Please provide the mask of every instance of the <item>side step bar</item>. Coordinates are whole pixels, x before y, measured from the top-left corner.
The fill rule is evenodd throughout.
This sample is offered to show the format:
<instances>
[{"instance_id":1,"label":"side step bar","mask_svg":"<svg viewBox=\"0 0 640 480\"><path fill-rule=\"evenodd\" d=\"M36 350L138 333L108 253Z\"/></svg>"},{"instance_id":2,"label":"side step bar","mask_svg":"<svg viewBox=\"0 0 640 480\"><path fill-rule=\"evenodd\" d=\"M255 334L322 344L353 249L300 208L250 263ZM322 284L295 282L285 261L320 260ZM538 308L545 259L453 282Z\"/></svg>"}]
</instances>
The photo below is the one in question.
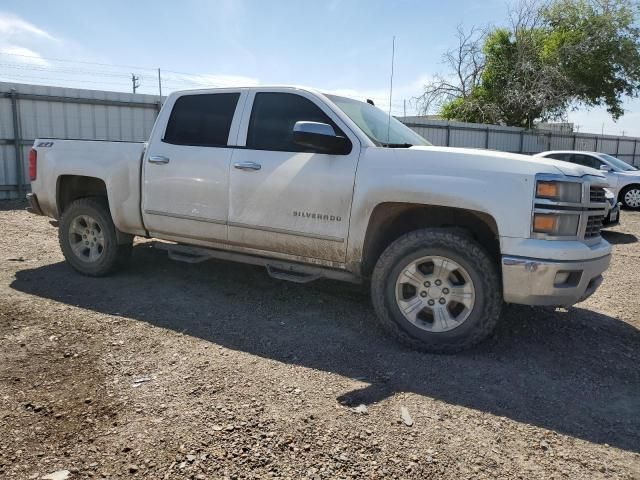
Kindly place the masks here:
<instances>
[{"instance_id":1,"label":"side step bar","mask_svg":"<svg viewBox=\"0 0 640 480\"><path fill-rule=\"evenodd\" d=\"M355 283L362 283L359 277L347 271L274 259L241 253L202 247L162 242L153 242L154 248L167 251L169 258L173 260L189 263L198 263L213 259L217 259L255 265L264 266L271 277L298 283L307 283L322 278L326 278Z\"/></svg>"}]
</instances>

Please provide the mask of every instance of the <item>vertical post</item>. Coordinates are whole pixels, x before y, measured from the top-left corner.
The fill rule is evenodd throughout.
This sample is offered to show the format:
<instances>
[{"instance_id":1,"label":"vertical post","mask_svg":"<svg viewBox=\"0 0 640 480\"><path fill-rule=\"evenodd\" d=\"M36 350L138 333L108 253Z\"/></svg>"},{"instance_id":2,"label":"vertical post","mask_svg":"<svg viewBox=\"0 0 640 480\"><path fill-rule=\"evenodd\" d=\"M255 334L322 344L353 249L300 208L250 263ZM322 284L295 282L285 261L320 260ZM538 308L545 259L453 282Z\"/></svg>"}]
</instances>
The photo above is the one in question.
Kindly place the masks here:
<instances>
[{"instance_id":1,"label":"vertical post","mask_svg":"<svg viewBox=\"0 0 640 480\"><path fill-rule=\"evenodd\" d=\"M491 128L487 127L486 132L485 145L485 149L489 149L489 145L490 129Z\"/></svg>"},{"instance_id":2,"label":"vertical post","mask_svg":"<svg viewBox=\"0 0 640 480\"><path fill-rule=\"evenodd\" d=\"M446 132L446 142L445 146L449 147L450 145L450 141L451 127L449 121L447 121Z\"/></svg>"},{"instance_id":3,"label":"vertical post","mask_svg":"<svg viewBox=\"0 0 640 480\"><path fill-rule=\"evenodd\" d=\"M406 117L406 99L403 99L403 116Z\"/></svg>"},{"instance_id":4,"label":"vertical post","mask_svg":"<svg viewBox=\"0 0 640 480\"><path fill-rule=\"evenodd\" d=\"M572 150L576 150L577 142L577 134L574 133L573 138L573 143Z\"/></svg>"},{"instance_id":5,"label":"vertical post","mask_svg":"<svg viewBox=\"0 0 640 480\"><path fill-rule=\"evenodd\" d=\"M161 75L161 71L159 67L158 70L158 83L159 91L160 101L162 101L162 92Z\"/></svg>"},{"instance_id":6,"label":"vertical post","mask_svg":"<svg viewBox=\"0 0 640 480\"><path fill-rule=\"evenodd\" d=\"M634 141L634 148L633 152L632 165L636 165L636 158L637 146L638 142L637 137Z\"/></svg>"},{"instance_id":7,"label":"vertical post","mask_svg":"<svg viewBox=\"0 0 640 480\"><path fill-rule=\"evenodd\" d=\"M618 156L619 152L620 143L620 139L618 136L616 144L616 156Z\"/></svg>"},{"instance_id":8,"label":"vertical post","mask_svg":"<svg viewBox=\"0 0 640 480\"><path fill-rule=\"evenodd\" d=\"M132 73L131 75L132 85L132 93L135 94L137 89L138 87L139 89L140 85L139 81L140 77Z\"/></svg>"},{"instance_id":9,"label":"vertical post","mask_svg":"<svg viewBox=\"0 0 640 480\"><path fill-rule=\"evenodd\" d=\"M21 199L23 195L23 188L24 180L21 137L20 121L18 107L18 92L13 88L10 93L12 109L12 117L14 136L14 145L16 161L16 174L17 180L16 180L18 195Z\"/></svg>"},{"instance_id":10,"label":"vertical post","mask_svg":"<svg viewBox=\"0 0 640 480\"><path fill-rule=\"evenodd\" d=\"M597 152L598 152L599 144L599 137L596 136L595 139L595 149L593 149Z\"/></svg>"},{"instance_id":11,"label":"vertical post","mask_svg":"<svg viewBox=\"0 0 640 480\"><path fill-rule=\"evenodd\" d=\"M517 153L524 154L524 129L521 129L520 131L519 148L519 152Z\"/></svg>"}]
</instances>

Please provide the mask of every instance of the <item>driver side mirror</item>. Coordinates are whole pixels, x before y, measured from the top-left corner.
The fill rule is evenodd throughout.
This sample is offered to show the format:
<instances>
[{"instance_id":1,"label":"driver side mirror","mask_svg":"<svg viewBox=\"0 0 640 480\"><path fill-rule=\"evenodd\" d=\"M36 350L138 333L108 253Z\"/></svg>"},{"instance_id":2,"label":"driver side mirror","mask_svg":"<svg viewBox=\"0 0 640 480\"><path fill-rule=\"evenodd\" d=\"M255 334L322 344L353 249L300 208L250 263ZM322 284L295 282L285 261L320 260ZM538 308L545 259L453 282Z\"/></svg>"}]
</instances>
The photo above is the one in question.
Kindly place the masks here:
<instances>
[{"instance_id":1,"label":"driver side mirror","mask_svg":"<svg viewBox=\"0 0 640 480\"><path fill-rule=\"evenodd\" d=\"M613 171L613 168L609 165L604 163L600 165L600 170L605 172L609 172Z\"/></svg>"},{"instance_id":2,"label":"driver side mirror","mask_svg":"<svg viewBox=\"0 0 640 480\"><path fill-rule=\"evenodd\" d=\"M306 121L299 121L295 123L293 130L293 139L295 143L301 146L312 149L320 153L342 155L348 154L351 150L351 143L347 138L337 135L331 125L325 123Z\"/></svg>"}]
</instances>

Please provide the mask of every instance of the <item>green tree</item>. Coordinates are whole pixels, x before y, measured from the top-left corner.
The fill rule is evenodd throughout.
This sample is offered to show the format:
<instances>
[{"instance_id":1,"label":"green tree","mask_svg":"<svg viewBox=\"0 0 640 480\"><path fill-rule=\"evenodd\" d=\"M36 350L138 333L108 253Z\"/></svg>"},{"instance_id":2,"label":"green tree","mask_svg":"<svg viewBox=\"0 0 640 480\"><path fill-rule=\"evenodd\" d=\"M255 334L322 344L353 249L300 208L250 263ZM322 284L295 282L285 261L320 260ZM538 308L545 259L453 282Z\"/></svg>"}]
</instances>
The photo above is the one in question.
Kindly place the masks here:
<instances>
[{"instance_id":1,"label":"green tree","mask_svg":"<svg viewBox=\"0 0 640 480\"><path fill-rule=\"evenodd\" d=\"M638 96L640 82L640 30L635 22L638 11L638 3L624 0L578 0L557 0L549 6L542 9L541 13L548 28L543 54L545 61L558 64L574 88L575 100L589 106L596 106L606 105L608 111L615 120L623 114L622 101L624 96Z\"/></svg>"},{"instance_id":2,"label":"green tree","mask_svg":"<svg viewBox=\"0 0 640 480\"><path fill-rule=\"evenodd\" d=\"M448 64L456 66L455 73L472 69L476 74L472 85L463 85L450 79L462 76L437 77L425 90L418 103L425 112L434 107L444 118L482 123L496 123L517 126L532 126L534 121L560 118L570 109L583 105L591 106L606 105L612 116L617 119L623 114L622 103L624 96L637 96L640 91L640 32L636 24L638 4L630 0L556 0L542 6L534 2L522 2L510 15L511 25L506 28L495 28L475 39L480 48L464 44L467 49L458 51L477 51L473 66L466 65L467 59L447 53ZM459 39L469 43L474 37L461 35L459 29Z\"/></svg>"}]
</instances>

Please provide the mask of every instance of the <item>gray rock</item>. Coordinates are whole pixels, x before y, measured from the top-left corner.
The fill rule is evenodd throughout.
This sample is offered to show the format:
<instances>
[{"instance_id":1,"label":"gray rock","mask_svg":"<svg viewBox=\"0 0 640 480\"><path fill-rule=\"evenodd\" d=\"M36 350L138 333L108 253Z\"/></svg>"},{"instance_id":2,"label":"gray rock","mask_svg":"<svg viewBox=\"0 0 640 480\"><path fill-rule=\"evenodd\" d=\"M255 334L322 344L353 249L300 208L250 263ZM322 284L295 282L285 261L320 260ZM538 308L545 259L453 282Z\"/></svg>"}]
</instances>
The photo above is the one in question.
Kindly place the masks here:
<instances>
[{"instance_id":1,"label":"gray rock","mask_svg":"<svg viewBox=\"0 0 640 480\"><path fill-rule=\"evenodd\" d=\"M352 409L355 413L362 414L368 414L368 408L363 404L361 404L356 407Z\"/></svg>"},{"instance_id":2,"label":"gray rock","mask_svg":"<svg viewBox=\"0 0 640 480\"><path fill-rule=\"evenodd\" d=\"M68 470L60 470L44 476L40 478L42 478L42 480L64 480L68 479L70 475L70 471Z\"/></svg>"},{"instance_id":3,"label":"gray rock","mask_svg":"<svg viewBox=\"0 0 640 480\"><path fill-rule=\"evenodd\" d=\"M408 409L404 406L400 406L400 415L402 422L406 425L410 427L415 423L409 413Z\"/></svg>"}]
</instances>

